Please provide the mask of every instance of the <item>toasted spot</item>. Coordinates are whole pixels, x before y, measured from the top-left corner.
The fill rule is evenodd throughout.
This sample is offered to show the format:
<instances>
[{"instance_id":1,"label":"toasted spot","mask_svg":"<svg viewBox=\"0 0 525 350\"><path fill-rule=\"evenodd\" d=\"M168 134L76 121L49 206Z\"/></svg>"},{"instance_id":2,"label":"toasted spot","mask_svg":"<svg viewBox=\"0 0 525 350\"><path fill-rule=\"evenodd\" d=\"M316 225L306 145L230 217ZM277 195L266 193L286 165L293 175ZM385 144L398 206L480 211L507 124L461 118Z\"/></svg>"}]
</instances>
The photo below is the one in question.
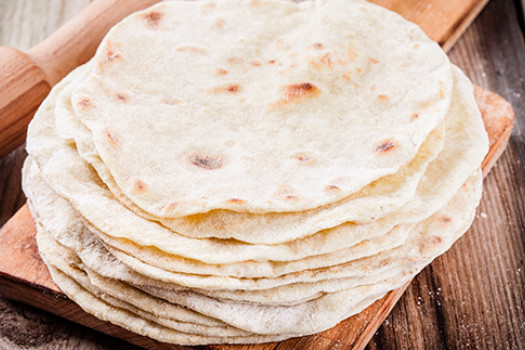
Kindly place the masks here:
<instances>
[{"instance_id":1,"label":"toasted spot","mask_svg":"<svg viewBox=\"0 0 525 350\"><path fill-rule=\"evenodd\" d=\"M170 213L168 212L173 212L179 205L180 204L176 202L172 202L170 203L164 207L164 211Z\"/></svg>"},{"instance_id":2,"label":"toasted spot","mask_svg":"<svg viewBox=\"0 0 525 350\"><path fill-rule=\"evenodd\" d=\"M414 50L415 49L418 49L420 46L421 45L417 43L413 45Z\"/></svg>"},{"instance_id":3,"label":"toasted spot","mask_svg":"<svg viewBox=\"0 0 525 350\"><path fill-rule=\"evenodd\" d=\"M310 62L313 68L319 71L324 69L325 68L332 68L333 66L333 62L330 53L326 53L326 54L319 58L315 59Z\"/></svg>"},{"instance_id":4,"label":"toasted spot","mask_svg":"<svg viewBox=\"0 0 525 350\"><path fill-rule=\"evenodd\" d=\"M104 58L100 63L101 66L106 66L110 65L114 62L122 58L120 54L113 51L114 50L109 50Z\"/></svg>"},{"instance_id":5,"label":"toasted spot","mask_svg":"<svg viewBox=\"0 0 525 350\"><path fill-rule=\"evenodd\" d=\"M437 236L430 236L423 245L422 248L422 252L424 253L428 253L432 252L435 247L439 246L443 241L443 239L441 237Z\"/></svg>"},{"instance_id":6,"label":"toasted spot","mask_svg":"<svg viewBox=\"0 0 525 350\"><path fill-rule=\"evenodd\" d=\"M281 185L278 187L277 194L278 196L285 200L297 200L298 198L294 193L293 187L290 185Z\"/></svg>"},{"instance_id":7,"label":"toasted spot","mask_svg":"<svg viewBox=\"0 0 525 350\"><path fill-rule=\"evenodd\" d=\"M219 69L218 67L216 71L218 75L224 75L228 74L228 71L224 69L220 68Z\"/></svg>"},{"instance_id":8,"label":"toasted spot","mask_svg":"<svg viewBox=\"0 0 525 350\"><path fill-rule=\"evenodd\" d=\"M270 64L275 64L276 62L276 60L274 59L270 60L267 62Z\"/></svg>"},{"instance_id":9,"label":"toasted spot","mask_svg":"<svg viewBox=\"0 0 525 350\"><path fill-rule=\"evenodd\" d=\"M369 59L371 63L376 64L380 63L378 62L380 61L372 57L369 58Z\"/></svg>"},{"instance_id":10,"label":"toasted spot","mask_svg":"<svg viewBox=\"0 0 525 350\"><path fill-rule=\"evenodd\" d=\"M205 3L200 7L203 9L212 9L216 7L216 4L213 2L207 2L209 3Z\"/></svg>"},{"instance_id":11,"label":"toasted spot","mask_svg":"<svg viewBox=\"0 0 525 350\"><path fill-rule=\"evenodd\" d=\"M370 86L370 90L373 91L374 91L376 87L375 83L374 85Z\"/></svg>"},{"instance_id":12,"label":"toasted spot","mask_svg":"<svg viewBox=\"0 0 525 350\"><path fill-rule=\"evenodd\" d=\"M354 88L358 89L359 88L359 84L355 82L354 82L353 86L354 84Z\"/></svg>"},{"instance_id":13,"label":"toasted spot","mask_svg":"<svg viewBox=\"0 0 525 350\"><path fill-rule=\"evenodd\" d=\"M247 201L240 199L236 198L232 198L227 200L226 199L226 203L233 204L245 204L246 202Z\"/></svg>"},{"instance_id":14,"label":"toasted spot","mask_svg":"<svg viewBox=\"0 0 525 350\"><path fill-rule=\"evenodd\" d=\"M180 103L180 101L176 99L168 97L166 97L161 99L161 102L168 105L176 105Z\"/></svg>"},{"instance_id":15,"label":"toasted spot","mask_svg":"<svg viewBox=\"0 0 525 350\"><path fill-rule=\"evenodd\" d=\"M212 27L212 29L216 30L220 30L220 29L224 28L225 23L226 23L224 19L222 18L218 18L213 22Z\"/></svg>"},{"instance_id":16,"label":"toasted spot","mask_svg":"<svg viewBox=\"0 0 525 350\"><path fill-rule=\"evenodd\" d=\"M234 94L238 92L239 92L240 88L238 84L227 84L229 85L215 87L210 89L209 90L210 93L214 94L225 93L229 93Z\"/></svg>"},{"instance_id":17,"label":"toasted spot","mask_svg":"<svg viewBox=\"0 0 525 350\"><path fill-rule=\"evenodd\" d=\"M127 102L129 98L126 94L120 93L116 93L115 96L116 99L122 102Z\"/></svg>"},{"instance_id":18,"label":"toasted spot","mask_svg":"<svg viewBox=\"0 0 525 350\"><path fill-rule=\"evenodd\" d=\"M347 80L351 80L351 72L343 74L342 73L342 78Z\"/></svg>"},{"instance_id":19,"label":"toasted spot","mask_svg":"<svg viewBox=\"0 0 525 350\"><path fill-rule=\"evenodd\" d=\"M142 193L146 191L147 187L145 183L141 180L139 179L135 179L133 182L133 191L138 193Z\"/></svg>"},{"instance_id":20,"label":"toasted spot","mask_svg":"<svg viewBox=\"0 0 525 350\"><path fill-rule=\"evenodd\" d=\"M413 113L410 118L410 120L411 122L416 120L419 119L419 115L416 111L416 113Z\"/></svg>"},{"instance_id":21,"label":"toasted spot","mask_svg":"<svg viewBox=\"0 0 525 350\"><path fill-rule=\"evenodd\" d=\"M160 12L156 11L151 11L142 15L142 17L145 21L146 25L151 28L157 28L161 19L162 15Z\"/></svg>"},{"instance_id":22,"label":"toasted spot","mask_svg":"<svg viewBox=\"0 0 525 350\"><path fill-rule=\"evenodd\" d=\"M341 191L341 190L338 186L334 185L328 185L325 187L325 191L329 193L336 193Z\"/></svg>"},{"instance_id":23,"label":"toasted spot","mask_svg":"<svg viewBox=\"0 0 525 350\"><path fill-rule=\"evenodd\" d=\"M321 49L323 48L323 44L318 42L314 42L316 43L313 43L313 47L316 49Z\"/></svg>"},{"instance_id":24,"label":"toasted spot","mask_svg":"<svg viewBox=\"0 0 525 350\"><path fill-rule=\"evenodd\" d=\"M304 83L293 84L286 86L282 89L282 92L280 100L272 105L274 107L278 107L283 105L297 102L303 100L307 98L311 98L317 95L321 92L316 86L311 83L307 82L302 82Z\"/></svg>"},{"instance_id":25,"label":"toasted spot","mask_svg":"<svg viewBox=\"0 0 525 350\"><path fill-rule=\"evenodd\" d=\"M312 156L307 154L301 153L299 153L292 156L296 159L302 164L310 164L315 163L316 159Z\"/></svg>"},{"instance_id":26,"label":"toasted spot","mask_svg":"<svg viewBox=\"0 0 525 350\"><path fill-rule=\"evenodd\" d=\"M445 215L443 215L439 218L439 222L443 224L446 224L452 221L453 220L449 217Z\"/></svg>"},{"instance_id":27,"label":"toasted spot","mask_svg":"<svg viewBox=\"0 0 525 350\"><path fill-rule=\"evenodd\" d=\"M440 98L444 98L445 96L443 89L440 89L439 92Z\"/></svg>"},{"instance_id":28,"label":"toasted spot","mask_svg":"<svg viewBox=\"0 0 525 350\"><path fill-rule=\"evenodd\" d=\"M195 46L187 45L183 45L185 46L178 46L176 50L180 52L186 52L201 53L205 53L208 51L204 48Z\"/></svg>"},{"instance_id":29,"label":"toasted spot","mask_svg":"<svg viewBox=\"0 0 525 350\"><path fill-rule=\"evenodd\" d=\"M188 160L194 165L201 168L206 169L211 169L209 170L221 168L223 164L221 158L208 155L194 154L188 155Z\"/></svg>"},{"instance_id":30,"label":"toasted spot","mask_svg":"<svg viewBox=\"0 0 525 350\"><path fill-rule=\"evenodd\" d=\"M86 111L92 108L93 107L92 103L90 99L86 97L84 97L80 99L77 104L82 110Z\"/></svg>"},{"instance_id":31,"label":"toasted spot","mask_svg":"<svg viewBox=\"0 0 525 350\"><path fill-rule=\"evenodd\" d=\"M252 61L251 64L253 66L261 66L261 63L258 61Z\"/></svg>"},{"instance_id":32,"label":"toasted spot","mask_svg":"<svg viewBox=\"0 0 525 350\"><path fill-rule=\"evenodd\" d=\"M383 154L388 153L394 150L397 146L395 142L390 140L386 140L381 142L375 147L376 152L382 153Z\"/></svg>"},{"instance_id":33,"label":"toasted spot","mask_svg":"<svg viewBox=\"0 0 525 350\"><path fill-rule=\"evenodd\" d=\"M361 73L362 72L362 68L358 68L360 67L356 68L356 72Z\"/></svg>"},{"instance_id":34,"label":"toasted spot","mask_svg":"<svg viewBox=\"0 0 525 350\"><path fill-rule=\"evenodd\" d=\"M385 101L388 100L388 96L384 94L379 94L378 96L377 94L377 99L381 101Z\"/></svg>"},{"instance_id":35,"label":"toasted spot","mask_svg":"<svg viewBox=\"0 0 525 350\"><path fill-rule=\"evenodd\" d=\"M120 145L120 140L118 136L115 132L110 130L111 129L106 129L105 131L106 135L110 142L111 143L114 145Z\"/></svg>"}]
</instances>

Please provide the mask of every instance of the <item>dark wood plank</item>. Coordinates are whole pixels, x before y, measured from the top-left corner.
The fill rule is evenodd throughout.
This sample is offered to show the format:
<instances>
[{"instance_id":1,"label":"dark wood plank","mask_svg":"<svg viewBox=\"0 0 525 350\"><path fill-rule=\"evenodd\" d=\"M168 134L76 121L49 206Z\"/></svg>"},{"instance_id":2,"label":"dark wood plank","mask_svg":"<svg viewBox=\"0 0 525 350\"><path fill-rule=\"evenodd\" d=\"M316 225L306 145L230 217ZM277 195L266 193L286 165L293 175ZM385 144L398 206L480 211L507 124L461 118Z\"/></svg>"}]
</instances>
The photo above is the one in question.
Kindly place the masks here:
<instances>
[{"instance_id":1,"label":"dark wood plank","mask_svg":"<svg viewBox=\"0 0 525 350\"><path fill-rule=\"evenodd\" d=\"M370 343L368 349L519 349L525 347L525 207L524 203L525 193L525 51L518 21L520 14L509 0L492 0L450 53L451 59L463 69L476 84L497 92L510 101L516 113L516 124L506 151L485 181L485 192L475 225L454 246L448 253L438 259L418 275Z\"/></svg>"}]
</instances>

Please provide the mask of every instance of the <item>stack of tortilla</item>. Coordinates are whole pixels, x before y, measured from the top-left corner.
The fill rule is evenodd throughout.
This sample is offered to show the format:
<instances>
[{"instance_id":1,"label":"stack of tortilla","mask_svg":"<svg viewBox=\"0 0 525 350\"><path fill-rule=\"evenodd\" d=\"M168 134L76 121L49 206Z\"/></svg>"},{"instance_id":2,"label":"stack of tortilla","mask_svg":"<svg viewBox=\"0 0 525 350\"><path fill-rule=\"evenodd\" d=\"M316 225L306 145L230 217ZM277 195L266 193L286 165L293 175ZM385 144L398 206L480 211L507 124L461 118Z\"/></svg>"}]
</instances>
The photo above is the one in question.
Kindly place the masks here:
<instances>
[{"instance_id":1,"label":"stack of tortilla","mask_svg":"<svg viewBox=\"0 0 525 350\"><path fill-rule=\"evenodd\" d=\"M114 27L104 39L93 59L70 74L52 90L30 124L27 142L28 157L24 167L24 190L37 225L39 250L58 287L85 310L99 318L163 342L189 345L215 343L261 343L320 332L359 312L391 290L401 286L452 245L471 225L481 194L481 162L488 149L488 140L469 80L419 28L391 12L361 0L317 0L297 3L283 0L228 0L212 2L169 1L132 15Z\"/></svg>"}]
</instances>

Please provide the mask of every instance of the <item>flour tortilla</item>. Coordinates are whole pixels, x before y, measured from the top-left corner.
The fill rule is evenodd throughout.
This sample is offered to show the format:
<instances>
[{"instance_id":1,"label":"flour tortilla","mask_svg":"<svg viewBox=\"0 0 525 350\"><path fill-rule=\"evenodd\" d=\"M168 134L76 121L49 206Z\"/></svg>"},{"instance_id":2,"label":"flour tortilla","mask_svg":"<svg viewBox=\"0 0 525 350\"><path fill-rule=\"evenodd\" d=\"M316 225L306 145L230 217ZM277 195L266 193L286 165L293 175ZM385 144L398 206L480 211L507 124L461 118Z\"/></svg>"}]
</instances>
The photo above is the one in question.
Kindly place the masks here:
<instances>
[{"instance_id":1,"label":"flour tortilla","mask_svg":"<svg viewBox=\"0 0 525 350\"><path fill-rule=\"evenodd\" d=\"M28 167L24 167L24 189L31 199L27 200L34 218L46 228L46 232L62 245L76 252L83 263L86 267L111 279L140 285L145 292L153 288L162 295L189 289L182 286L160 282L134 272L112 256L100 242L86 228L80 218L70 215L72 209L65 201L50 193L42 193L34 190L35 184L31 184L28 178ZM349 278L328 279L311 283L294 283L264 290L250 291L237 290L229 291L213 291L201 289L193 289L198 293L217 298L287 305L291 305L317 298L325 293L334 292L364 284L369 284L382 281L395 276L403 276L412 275L429 261L419 261L415 263L408 263L383 271L376 275L366 274ZM57 254L63 256L68 254L59 252Z\"/></svg>"},{"instance_id":2,"label":"flour tortilla","mask_svg":"<svg viewBox=\"0 0 525 350\"><path fill-rule=\"evenodd\" d=\"M386 233L408 216L414 221L421 220L435 211L455 194L470 172L479 166L488 146L487 137L472 94L472 87L461 72L456 69L458 99L451 107L450 119L447 123L447 134L453 144L459 146L444 149L438 158L428 168L429 175L426 179L424 189L428 194L418 191L414 199L416 204L410 207L408 212L390 220L378 220L366 226L357 225L362 228L367 226L368 236L360 236L349 235L347 224L286 244L270 246L262 245L248 245L233 241L220 241L212 239L192 239L179 235L157 224L140 218L118 203L89 166L82 161L74 147L58 138L54 129L54 99L59 90L69 82L67 80L53 90L52 96L46 100L29 127L28 150L31 155L40 166L43 176L56 192L68 199L79 212L94 226L100 231L117 239L127 239L139 245L155 247L169 254L194 259L208 263L231 263L250 260L259 261L269 260L278 261L298 260L307 256L322 254L357 244L363 239ZM108 212L114 213L109 221L103 214ZM431 186L433 182L439 183L440 191Z\"/></svg>"},{"instance_id":3,"label":"flour tortilla","mask_svg":"<svg viewBox=\"0 0 525 350\"><path fill-rule=\"evenodd\" d=\"M193 288L214 289L232 289L255 290L266 289L298 282L311 282L371 274L376 274L397 264L404 264L408 262L424 261L435 257L432 252L438 250L440 254L450 247L453 242L454 233L465 226L465 221L470 225L481 194L481 173L478 169L464 185L456 197L442 209L427 219L416 225L403 245L399 247L368 257L324 268L300 271L272 278L236 278L219 276L182 274L157 268L116 249L111 249L111 253L119 260L141 274L169 283L173 283ZM449 236L445 236L448 232Z\"/></svg>"},{"instance_id":4,"label":"flour tortilla","mask_svg":"<svg viewBox=\"0 0 525 350\"><path fill-rule=\"evenodd\" d=\"M416 157L396 173L379 179L358 192L335 203L309 210L295 212L256 214L235 212L228 210L214 210L204 214L197 214L175 219L164 219L155 217L137 207L120 189L97 153L90 132L78 119L71 104L71 93L78 82L83 80L92 68L91 62L71 73L72 80L58 95L54 114L58 135L67 141L74 143L79 153L84 160L91 164L116 198L136 214L146 219L157 221L177 233L190 237L215 237L224 239L231 238L244 242L255 244L279 244L348 222L360 223L376 220L402 207L414 194L417 186L428 165L443 148L445 135L445 122L433 130L420 148Z\"/></svg>"},{"instance_id":5,"label":"flour tortilla","mask_svg":"<svg viewBox=\"0 0 525 350\"><path fill-rule=\"evenodd\" d=\"M31 171L31 161L29 157L24 170L23 182L24 190L30 197L29 201L34 217L44 225L51 236L63 245L76 251L79 256L91 268L97 271L112 271L111 277L125 281L137 283L137 278L125 278L131 272L124 272L118 261L109 257L109 253L93 236L93 232L87 229L84 221L67 202L51 191L41 178ZM292 286L274 291L266 289L260 296L255 293L251 293L250 300L255 301L277 303L295 303L317 297L322 293L332 292L364 284L363 279L368 285L374 281L381 281L396 275L411 273L406 271L418 267L407 264L383 272L376 276L365 275L346 279L328 280L305 284L296 283ZM338 253L340 260L345 262L362 258L357 253L364 249L371 252L367 254L377 254L380 250L375 248L382 245L382 241L370 244L363 243L348 251L348 255ZM199 293L211 296L219 296L230 299L239 300L238 291L215 293L199 288ZM395 247L403 244L406 234L401 240L398 236L394 235L387 239L393 242ZM183 290L183 286L168 286L168 290ZM139 279L138 283L145 284L151 284L151 280L144 282ZM300 261L296 261L294 265L305 266ZM255 275L255 269L253 278L264 277ZM322 256L318 259L331 259ZM191 274L196 274L199 272L194 270Z\"/></svg>"},{"instance_id":6,"label":"flour tortilla","mask_svg":"<svg viewBox=\"0 0 525 350\"><path fill-rule=\"evenodd\" d=\"M280 307L262 307L249 304L240 304L243 306L233 306L237 303L220 302L214 299L206 298L203 302L203 297L184 292L172 295L176 302L214 317L216 315L226 322L241 328L257 332L270 332L277 329L284 330L302 330L311 325L309 320L297 322L293 311L285 318L274 319L273 315L279 316ZM481 176L479 171L476 180L465 184L453 202L420 227L419 236L416 240L418 247L418 254L428 255L433 257L447 249L466 229L470 225L473 215L466 221L465 210L476 205L481 193ZM346 292L340 292L311 301L311 307L316 307L317 316L322 320L313 320L316 325L322 324L327 321L322 313L331 305L346 305L338 302L348 302L348 294L340 301L341 294ZM464 225L459 231L451 232L462 221ZM330 313L329 317L333 317L334 309L329 309ZM296 306L298 312L304 311L301 306ZM253 325L253 317L262 317L256 321ZM278 323L277 327L271 326L276 322ZM245 319L250 314L249 322ZM324 306L318 309L319 304ZM280 328L283 326L292 328ZM332 303L337 300L336 304Z\"/></svg>"},{"instance_id":7,"label":"flour tortilla","mask_svg":"<svg viewBox=\"0 0 525 350\"><path fill-rule=\"evenodd\" d=\"M214 307L219 307L227 319L232 318L233 322L243 324L249 320L241 320L249 315L260 318L263 323L258 326L249 326L247 327L261 330L261 334L280 334L289 330L293 332L283 333L289 337L315 333L331 327L340 321L358 312L383 295L386 290L406 281L402 281L380 283L370 286L362 286L346 291L327 295L309 302L293 306L264 306L247 303L225 303L215 299L207 298L206 302L214 301ZM53 268L58 268L63 272L64 266L53 265L53 252L43 249L42 256L50 268L54 278ZM82 302L75 293L68 294L69 289L62 279L58 278L58 284L65 293L82 306ZM188 305L194 303L198 304L203 301L202 297L189 297ZM274 318L278 319L278 323L286 328L279 329L271 325ZM82 274L75 273L74 269L69 269L69 273L75 276L74 280L82 278ZM40 246L47 248L41 236L37 236ZM182 299L186 299L185 292L180 292ZM306 315L315 315L307 320ZM188 334L189 338L198 336ZM247 343L253 337L248 336ZM231 310L233 305L236 310ZM380 295L374 293L379 291ZM229 315L234 313L238 315ZM113 299L105 297L109 300Z\"/></svg>"},{"instance_id":8,"label":"flour tortilla","mask_svg":"<svg viewBox=\"0 0 525 350\"><path fill-rule=\"evenodd\" d=\"M39 250L45 258L46 263L58 268L69 277L77 282L91 293L111 304L139 315L144 318L175 330L185 333L209 336L246 336L250 333L234 328L223 323L179 306L151 296L116 280L111 280L111 287L102 289L92 283L90 274L72 250L62 246L52 239L42 225L37 225ZM218 324L212 326L183 321L177 316L181 314L181 309L183 313L196 315L195 320L206 319Z\"/></svg>"},{"instance_id":9,"label":"flour tortilla","mask_svg":"<svg viewBox=\"0 0 525 350\"><path fill-rule=\"evenodd\" d=\"M101 43L93 60L93 72L76 87L72 96L72 105L83 124L90 129L98 153L123 193L139 207L157 217L174 218L217 209L259 213L306 210L335 202L356 192L375 180L394 173L414 158L423 142L445 117L451 101L453 81L449 60L437 44L429 39L420 28L394 13L365 1L331 0L296 3L288 1L264 0L258 1L226 0L209 7L201 2L165 2L130 16L112 29Z\"/></svg>"},{"instance_id":10,"label":"flour tortilla","mask_svg":"<svg viewBox=\"0 0 525 350\"><path fill-rule=\"evenodd\" d=\"M328 279L339 278L363 275L371 271L376 273L385 268L392 267L384 264L383 256L391 252L417 249L417 244L423 244L415 241L409 237L404 245L397 249L378 254L369 258L365 258L325 268L301 271L284 275L274 278L254 278L256 279L205 275L197 275L166 271L147 264L114 248L110 250L118 259L142 274L163 281L193 288L214 289L245 289L249 290L266 289L297 282L313 282ZM463 199L462 210L474 210L476 201L473 183L479 182L481 177L479 169L468 182L462 187L467 187L466 192L470 191L470 197L465 195L468 199ZM406 263L405 258L397 257L398 263ZM375 263L377 270L372 269ZM470 211L463 212L464 216Z\"/></svg>"}]
</instances>

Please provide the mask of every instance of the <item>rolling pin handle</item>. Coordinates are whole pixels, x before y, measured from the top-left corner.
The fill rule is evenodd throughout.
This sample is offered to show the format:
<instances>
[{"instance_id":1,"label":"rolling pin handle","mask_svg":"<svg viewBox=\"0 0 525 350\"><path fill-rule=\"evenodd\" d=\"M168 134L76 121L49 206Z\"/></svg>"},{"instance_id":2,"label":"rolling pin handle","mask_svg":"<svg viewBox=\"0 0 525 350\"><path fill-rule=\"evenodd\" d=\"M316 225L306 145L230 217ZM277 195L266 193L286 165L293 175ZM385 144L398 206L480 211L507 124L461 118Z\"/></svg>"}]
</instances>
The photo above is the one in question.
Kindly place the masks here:
<instances>
[{"instance_id":1,"label":"rolling pin handle","mask_svg":"<svg viewBox=\"0 0 525 350\"><path fill-rule=\"evenodd\" d=\"M3 157L13 149L24 142L26 133L27 125L31 119L41 101L45 98L50 90L50 85L46 80L46 76L39 67L28 55L21 51L8 47L0 47L0 157Z\"/></svg>"}]
</instances>

